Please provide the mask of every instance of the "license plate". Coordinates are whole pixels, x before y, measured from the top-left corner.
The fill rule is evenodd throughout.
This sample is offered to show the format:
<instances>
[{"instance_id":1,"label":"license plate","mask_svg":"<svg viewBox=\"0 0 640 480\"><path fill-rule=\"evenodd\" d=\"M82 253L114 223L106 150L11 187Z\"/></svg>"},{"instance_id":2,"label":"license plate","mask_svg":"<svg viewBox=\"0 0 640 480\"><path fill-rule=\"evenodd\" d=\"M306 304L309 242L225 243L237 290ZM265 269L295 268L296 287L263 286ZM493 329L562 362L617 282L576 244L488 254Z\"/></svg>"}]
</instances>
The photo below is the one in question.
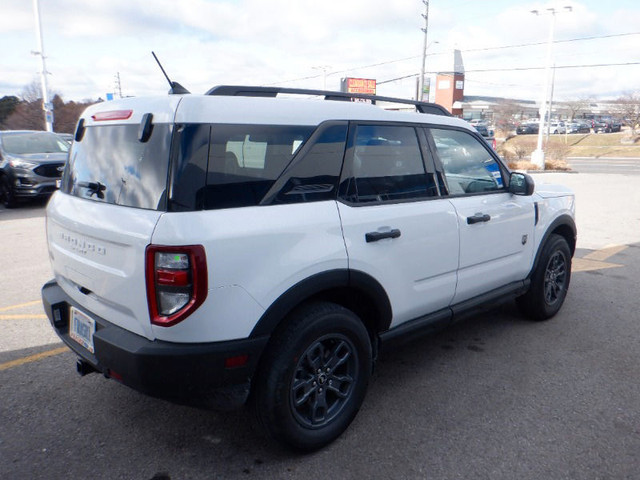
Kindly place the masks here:
<instances>
[{"instance_id":1,"label":"license plate","mask_svg":"<svg viewBox=\"0 0 640 480\"><path fill-rule=\"evenodd\" d=\"M70 313L70 337L85 348L92 353L96 353L94 351L93 336L95 332L95 320L94 320L82 312L71 306Z\"/></svg>"}]
</instances>

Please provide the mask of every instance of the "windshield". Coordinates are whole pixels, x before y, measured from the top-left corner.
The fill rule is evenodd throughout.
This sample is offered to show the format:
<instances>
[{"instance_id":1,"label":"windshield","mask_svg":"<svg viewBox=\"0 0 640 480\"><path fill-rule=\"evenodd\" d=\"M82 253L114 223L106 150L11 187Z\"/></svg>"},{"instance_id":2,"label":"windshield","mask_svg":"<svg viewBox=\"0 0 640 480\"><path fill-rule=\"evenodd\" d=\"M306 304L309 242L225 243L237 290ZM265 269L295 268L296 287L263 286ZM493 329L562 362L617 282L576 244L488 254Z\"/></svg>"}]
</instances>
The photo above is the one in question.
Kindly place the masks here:
<instances>
[{"instance_id":1,"label":"windshield","mask_svg":"<svg viewBox=\"0 0 640 480\"><path fill-rule=\"evenodd\" d=\"M70 145L54 134L45 132L28 132L30 133L8 134L2 136L2 144L6 153L10 154L19 155L45 153L67 153Z\"/></svg>"},{"instance_id":2,"label":"windshield","mask_svg":"<svg viewBox=\"0 0 640 480\"><path fill-rule=\"evenodd\" d=\"M87 127L83 139L73 143L67 167L63 176L61 190L66 193L85 199L119 205L156 210L165 209L168 165L172 126L165 124L154 124L151 136L148 141L143 143L138 140L138 125L93 126Z\"/></svg>"}]
</instances>

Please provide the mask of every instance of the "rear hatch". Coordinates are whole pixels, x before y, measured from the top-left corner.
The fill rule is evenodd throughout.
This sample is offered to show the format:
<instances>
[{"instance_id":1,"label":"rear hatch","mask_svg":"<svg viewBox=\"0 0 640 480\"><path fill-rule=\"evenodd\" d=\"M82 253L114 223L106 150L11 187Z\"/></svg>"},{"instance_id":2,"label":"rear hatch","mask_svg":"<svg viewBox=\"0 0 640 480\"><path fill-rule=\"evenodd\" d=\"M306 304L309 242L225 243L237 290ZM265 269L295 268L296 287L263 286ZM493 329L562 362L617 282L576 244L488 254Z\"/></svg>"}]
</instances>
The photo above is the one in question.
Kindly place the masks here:
<instances>
[{"instance_id":1,"label":"rear hatch","mask_svg":"<svg viewBox=\"0 0 640 480\"><path fill-rule=\"evenodd\" d=\"M160 102L136 99L119 103L107 102L87 110L83 116L80 131L72 147L59 191L52 198L47 208L47 235L51 263L58 284L89 315L97 316L137 334L153 339L146 294L145 271L145 251L158 220L165 210L173 115L178 99L169 97ZM140 142L141 123L146 121L146 113L153 113L151 136Z\"/></svg>"}]
</instances>

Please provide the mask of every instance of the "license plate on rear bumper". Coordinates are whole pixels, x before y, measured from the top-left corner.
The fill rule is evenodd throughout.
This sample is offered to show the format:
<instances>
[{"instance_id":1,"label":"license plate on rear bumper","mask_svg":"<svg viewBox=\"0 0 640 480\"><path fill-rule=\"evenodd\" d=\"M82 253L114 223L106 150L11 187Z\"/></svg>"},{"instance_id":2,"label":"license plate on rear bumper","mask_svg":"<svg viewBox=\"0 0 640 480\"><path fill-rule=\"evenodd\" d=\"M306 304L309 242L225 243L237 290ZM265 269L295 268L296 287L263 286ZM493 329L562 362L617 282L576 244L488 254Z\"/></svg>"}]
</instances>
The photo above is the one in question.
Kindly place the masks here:
<instances>
[{"instance_id":1,"label":"license plate on rear bumper","mask_svg":"<svg viewBox=\"0 0 640 480\"><path fill-rule=\"evenodd\" d=\"M71 306L70 311L70 337L85 348L92 353L96 353L94 351L93 336L95 332L95 320L94 320L82 312Z\"/></svg>"}]
</instances>

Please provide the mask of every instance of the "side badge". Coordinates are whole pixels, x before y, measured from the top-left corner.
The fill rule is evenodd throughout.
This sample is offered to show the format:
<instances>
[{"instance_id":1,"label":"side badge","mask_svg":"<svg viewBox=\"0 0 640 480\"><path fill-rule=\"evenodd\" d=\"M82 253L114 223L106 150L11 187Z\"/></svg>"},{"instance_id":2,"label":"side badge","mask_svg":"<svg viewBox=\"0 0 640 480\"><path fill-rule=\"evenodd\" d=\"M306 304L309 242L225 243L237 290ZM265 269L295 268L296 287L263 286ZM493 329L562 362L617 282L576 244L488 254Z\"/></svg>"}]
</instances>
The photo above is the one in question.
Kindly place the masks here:
<instances>
[{"instance_id":1,"label":"side badge","mask_svg":"<svg viewBox=\"0 0 640 480\"><path fill-rule=\"evenodd\" d=\"M522 241L521 239L522 245L525 245L527 243L528 239L528 234L527 236L526 234L522 236Z\"/></svg>"}]
</instances>

